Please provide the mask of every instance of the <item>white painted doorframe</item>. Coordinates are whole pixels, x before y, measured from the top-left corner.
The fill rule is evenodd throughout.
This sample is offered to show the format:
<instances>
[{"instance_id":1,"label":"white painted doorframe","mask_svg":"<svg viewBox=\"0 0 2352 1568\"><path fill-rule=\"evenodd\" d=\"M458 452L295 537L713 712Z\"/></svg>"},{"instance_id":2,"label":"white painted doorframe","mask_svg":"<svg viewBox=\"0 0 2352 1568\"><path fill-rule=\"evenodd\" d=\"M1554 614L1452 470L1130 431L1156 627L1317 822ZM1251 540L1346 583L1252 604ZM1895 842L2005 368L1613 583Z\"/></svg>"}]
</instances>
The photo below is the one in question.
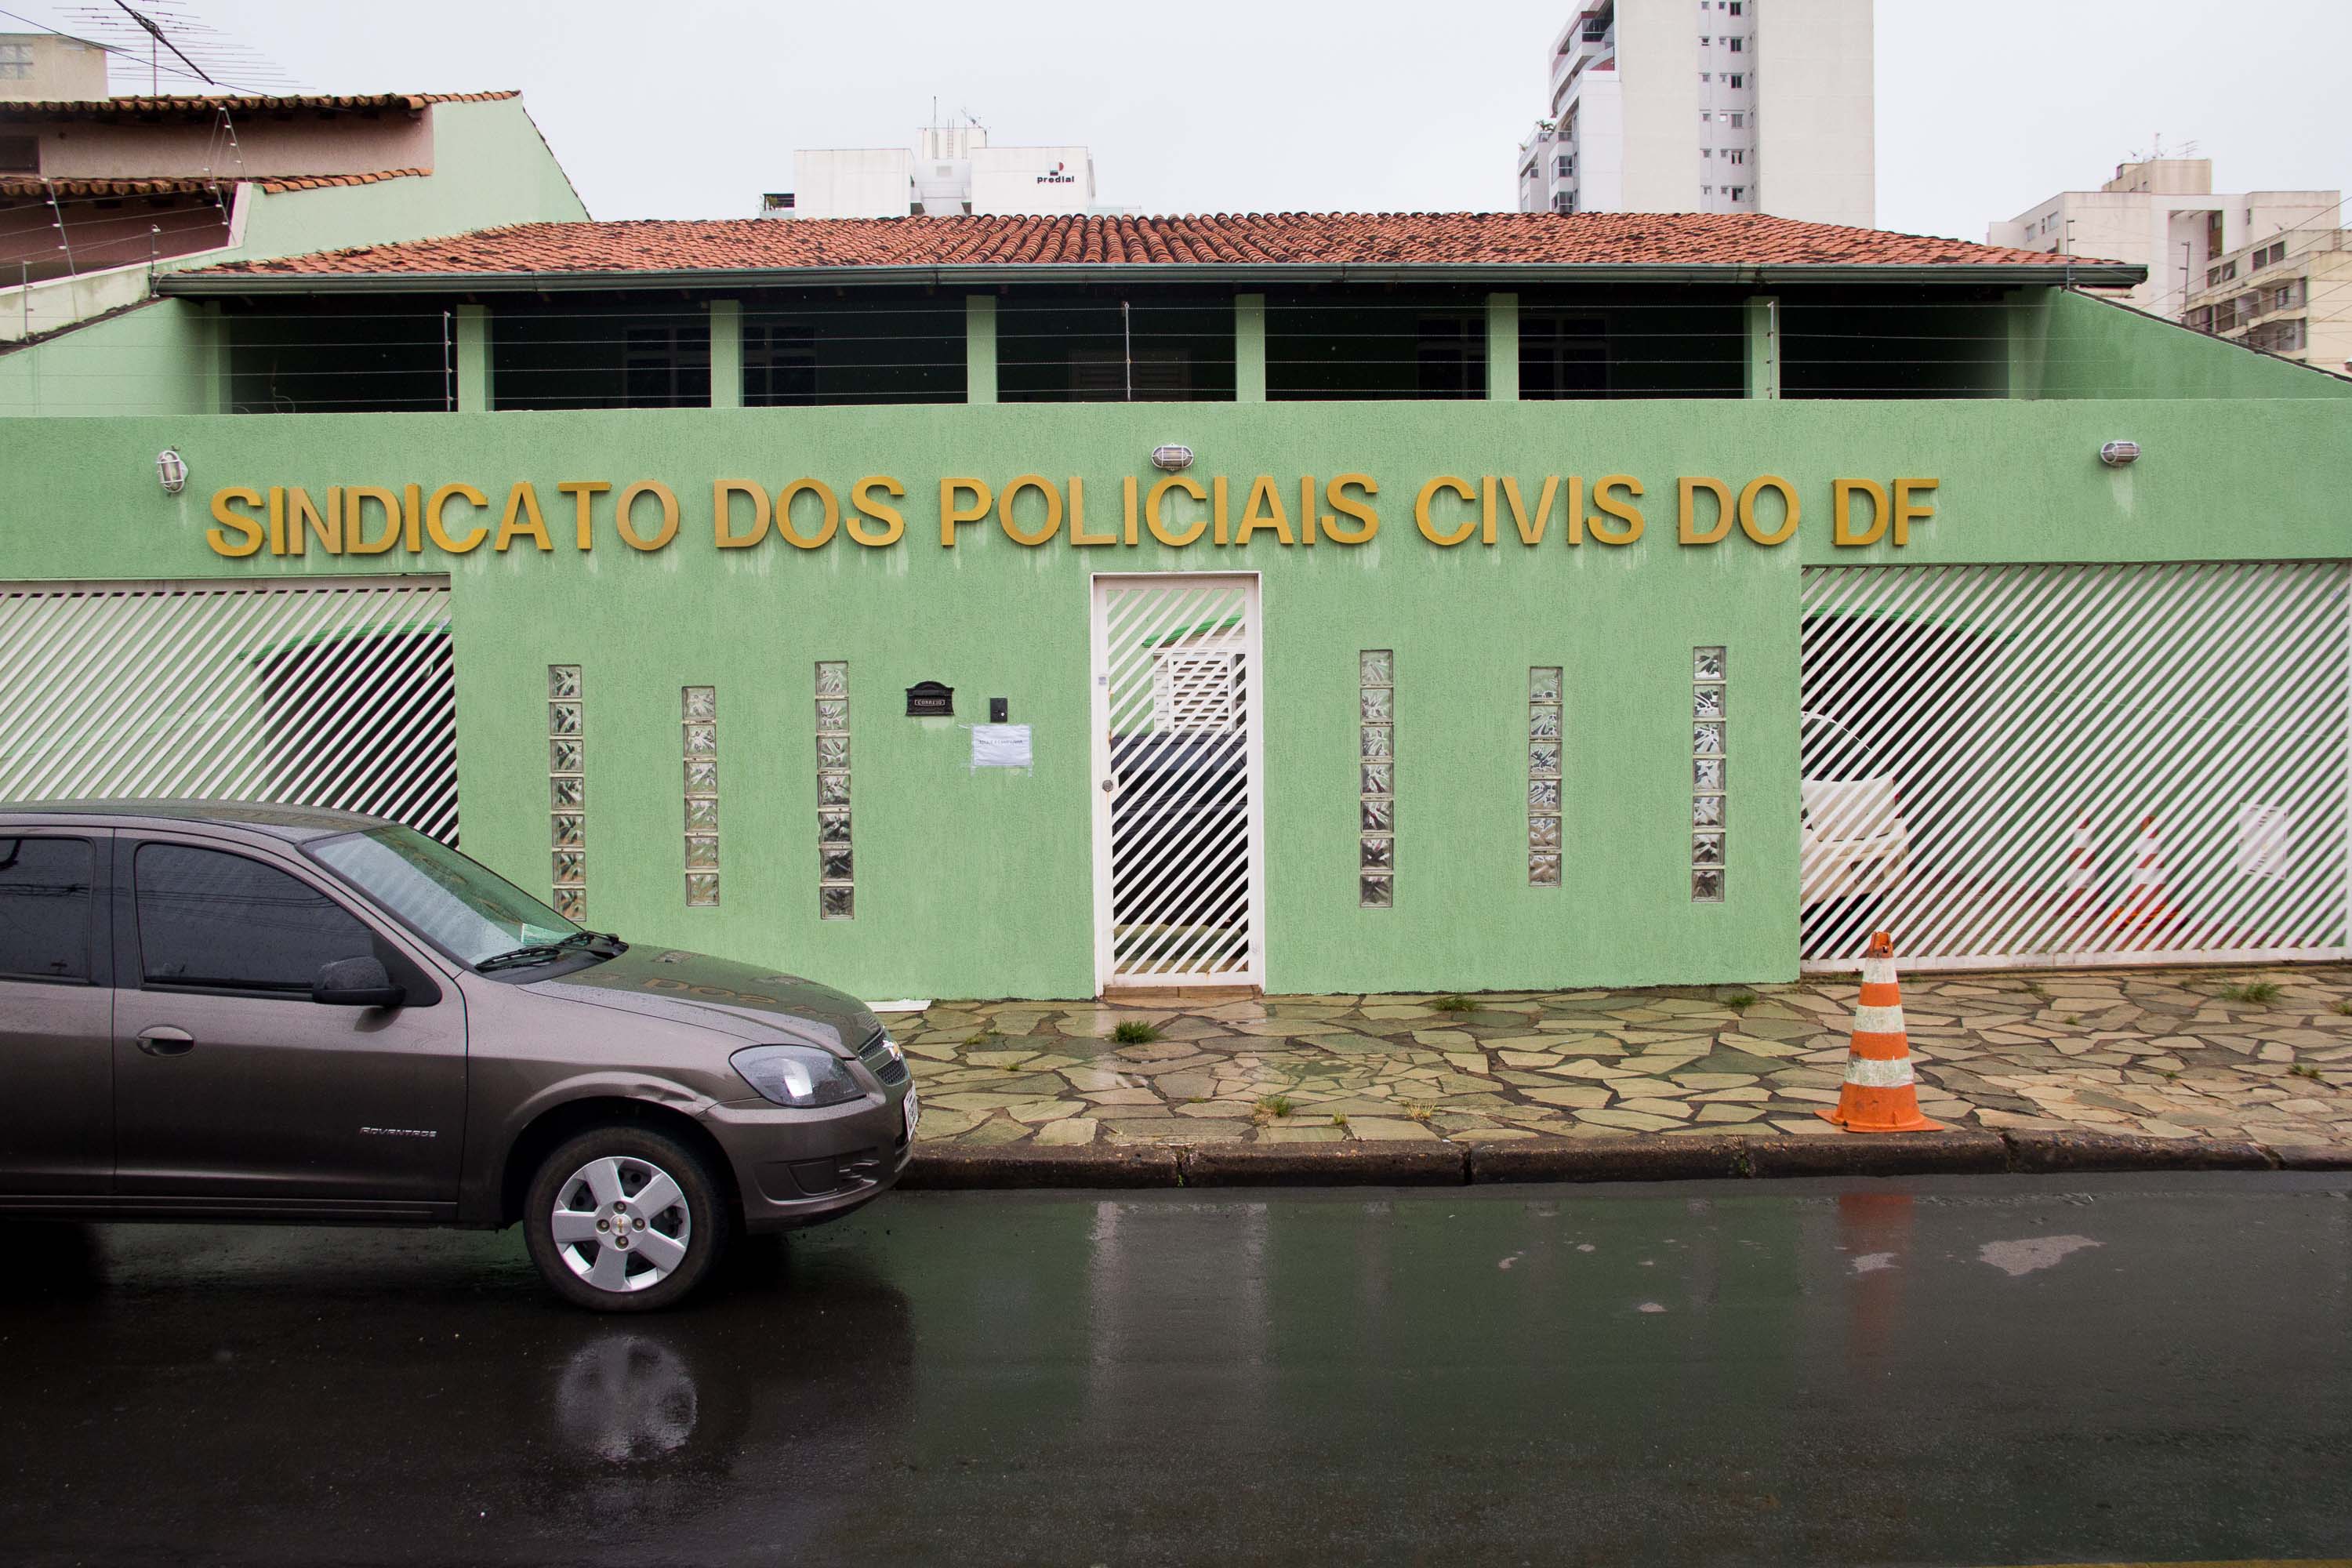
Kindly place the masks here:
<instances>
[{"instance_id":1,"label":"white painted doorframe","mask_svg":"<svg viewBox=\"0 0 2352 1568\"><path fill-rule=\"evenodd\" d=\"M1118 989L1181 985L1263 986L1265 983L1265 786L1263 615L1262 577L1256 573L1093 574L1089 592L1091 769L1089 794L1092 812L1096 986L1098 994ZM1204 973L1118 973L1114 923L1114 881L1111 660L1108 613L1114 590L1160 587L1173 592L1222 586L1239 587L1244 595L1244 625L1243 640L1244 776L1246 781L1246 955L1244 967Z\"/></svg>"}]
</instances>

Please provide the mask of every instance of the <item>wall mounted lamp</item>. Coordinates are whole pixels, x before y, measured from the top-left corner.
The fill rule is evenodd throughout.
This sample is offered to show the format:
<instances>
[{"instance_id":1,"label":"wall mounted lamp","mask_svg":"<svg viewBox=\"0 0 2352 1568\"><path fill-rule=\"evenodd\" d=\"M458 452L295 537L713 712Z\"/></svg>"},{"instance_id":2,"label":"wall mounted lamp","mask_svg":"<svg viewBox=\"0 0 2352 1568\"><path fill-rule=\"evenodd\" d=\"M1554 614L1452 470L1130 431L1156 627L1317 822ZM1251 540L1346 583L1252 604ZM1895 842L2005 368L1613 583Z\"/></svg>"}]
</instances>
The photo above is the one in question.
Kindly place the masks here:
<instances>
[{"instance_id":1,"label":"wall mounted lamp","mask_svg":"<svg viewBox=\"0 0 2352 1568\"><path fill-rule=\"evenodd\" d=\"M175 448L167 448L158 454L155 461L159 481L166 496L178 496L184 489L189 472L187 464Z\"/></svg>"},{"instance_id":2,"label":"wall mounted lamp","mask_svg":"<svg viewBox=\"0 0 2352 1568\"><path fill-rule=\"evenodd\" d=\"M2122 467L2134 463L2140 455L2140 445L2133 440L2106 441L2100 448L2099 457L2103 464L2111 467Z\"/></svg>"},{"instance_id":3,"label":"wall mounted lamp","mask_svg":"<svg viewBox=\"0 0 2352 1568\"><path fill-rule=\"evenodd\" d=\"M1173 473L1190 468L1195 455L1191 447L1179 444L1163 444L1154 448L1150 456L1151 464L1161 470Z\"/></svg>"}]
</instances>

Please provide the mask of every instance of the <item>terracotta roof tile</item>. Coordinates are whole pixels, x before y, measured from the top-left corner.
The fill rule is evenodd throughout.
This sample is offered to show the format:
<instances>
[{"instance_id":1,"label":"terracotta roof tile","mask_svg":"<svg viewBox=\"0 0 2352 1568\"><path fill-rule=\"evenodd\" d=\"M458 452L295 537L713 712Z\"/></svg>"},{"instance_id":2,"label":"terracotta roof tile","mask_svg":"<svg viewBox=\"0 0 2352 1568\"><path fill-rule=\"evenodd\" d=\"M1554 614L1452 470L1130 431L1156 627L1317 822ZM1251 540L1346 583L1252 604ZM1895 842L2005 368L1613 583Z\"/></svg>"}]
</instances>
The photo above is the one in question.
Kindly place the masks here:
<instances>
[{"instance_id":1,"label":"terracotta roof tile","mask_svg":"<svg viewBox=\"0 0 2352 1568\"><path fill-rule=\"evenodd\" d=\"M313 175L285 175L265 178L256 182L267 193L275 194L327 188L366 185L394 179L428 176L434 172L426 167L404 168L358 173Z\"/></svg>"},{"instance_id":2,"label":"terracotta roof tile","mask_svg":"<svg viewBox=\"0 0 2352 1568\"><path fill-rule=\"evenodd\" d=\"M1948 239L1747 215L1647 214L1282 213L1141 217L962 216L887 219L579 222L523 224L435 238L224 265L207 273L341 275L575 274L1056 264L1384 265L2061 266L2077 258Z\"/></svg>"},{"instance_id":3,"label":"terracotta roof tile","mask_svg":"<svg viewBox=\"0 0 2352 1568\"><path fill-rule=\"evenodd\" d=\"M48 200L52 195L60 199L79 199L213 194L228 189L235 183L201 177L157 177L129 179L47 179L37 175L0 175L0 198Z\"/></svg>"},{"instance_id":4,"label":"terracotta roof tile","mask_svg":"<svg viewBox=\"0 0 2352 1568\"><path fill-rule=\"evenodd\" d=\"M193 195L214 195L241 183L252 183L273 194L334 187L364 185L398 178L429 176L429 168L401 169L317 175L280 175L247 182L190 176L169 176L116 179L46 178L37 175L0 175L0 199L50 199L76 200Z\"/></svg>"},{"instance_id":5,"label":"terracotta roof tile","mask_svg":"<svg viewBox=\"0 0 2352 1568\"><path fill-rule=\"evenodd\" d=\"M180 114L205 117L224 110L236 114L302 110L323 112L398 110L414 111L436 103L488 101L520 97L520 89L467 93L393 93L350 95L283 95L263 96L201 95L118 96L97 100L0 100L0 121L61 118L109 118Z\"/></svg>"}]
</instances>

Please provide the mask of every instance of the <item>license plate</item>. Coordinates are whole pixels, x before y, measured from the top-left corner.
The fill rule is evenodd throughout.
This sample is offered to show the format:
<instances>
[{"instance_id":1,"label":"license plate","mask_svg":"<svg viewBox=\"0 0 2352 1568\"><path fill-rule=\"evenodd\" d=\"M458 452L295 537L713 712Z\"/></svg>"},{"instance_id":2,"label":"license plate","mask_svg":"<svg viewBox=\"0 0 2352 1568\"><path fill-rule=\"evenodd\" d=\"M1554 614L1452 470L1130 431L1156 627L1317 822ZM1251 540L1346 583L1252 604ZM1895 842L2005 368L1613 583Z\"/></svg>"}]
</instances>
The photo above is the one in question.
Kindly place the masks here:
<instances>
[{"instance_id":1,"label":"license plate","mask_svg":"<svg viewBox=\"0 0 2352 1568\"><path fill-rule=\"evenodd\" d=\"M919 1116L917 1090L910 1085L902 1104L906 1128L908 1137L912 1140L915 1136Z\"/></svg>"}]
</instances>

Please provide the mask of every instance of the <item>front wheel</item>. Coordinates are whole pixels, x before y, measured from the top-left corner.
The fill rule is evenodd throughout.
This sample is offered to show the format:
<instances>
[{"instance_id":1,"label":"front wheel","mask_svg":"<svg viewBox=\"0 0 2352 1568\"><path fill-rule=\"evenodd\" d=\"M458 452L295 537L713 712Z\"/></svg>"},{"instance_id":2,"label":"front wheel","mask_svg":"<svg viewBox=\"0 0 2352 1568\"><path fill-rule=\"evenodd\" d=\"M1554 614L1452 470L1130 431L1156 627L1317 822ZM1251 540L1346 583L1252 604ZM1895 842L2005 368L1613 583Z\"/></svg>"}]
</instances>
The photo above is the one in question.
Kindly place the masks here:
<instances>
[{"instance_id":1,"label":"front wheel","mask_svg":"<svg viewBox=\"0 0 2352 1568\"><path fill-rule=\"evenodd\" d=\"M690 1293L709 1273L729 1241L731 1216L704 1158L679 1140L643 1127L618 1124L584 1131L565 1142L541 1162L526 1198L524 1226L530 1254L549 1286L572 1303L603 1311L654 1311Z\"/></svg>"}]
</instances>

